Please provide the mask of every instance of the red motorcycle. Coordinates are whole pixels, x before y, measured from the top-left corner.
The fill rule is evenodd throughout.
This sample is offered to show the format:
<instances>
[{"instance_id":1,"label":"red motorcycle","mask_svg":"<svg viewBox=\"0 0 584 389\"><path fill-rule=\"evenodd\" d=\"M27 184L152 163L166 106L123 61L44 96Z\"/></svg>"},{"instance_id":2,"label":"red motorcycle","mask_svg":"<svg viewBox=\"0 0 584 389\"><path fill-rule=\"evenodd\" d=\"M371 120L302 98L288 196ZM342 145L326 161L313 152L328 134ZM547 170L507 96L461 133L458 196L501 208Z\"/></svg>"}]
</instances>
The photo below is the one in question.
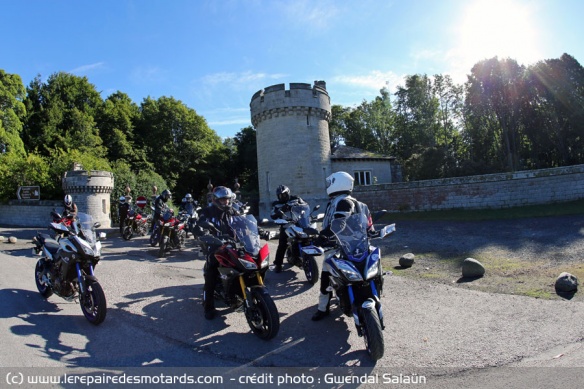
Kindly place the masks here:
<instances>
[{"instance_id":1,"label":"red motorcycle","mask_svg":"<svg viewBox=\"0 0 584 389\"><path fill-rule=\"evenodd\" d=\"M230 226L236 237L225 235L220 236L204 235L200 237L206 255L209 247L219 247L214 254L219 263L219 277L214 295L217 301L222 301L234 309L242 307L247 321L252 331L260 338L266 340L274 338L278 333L280 324L278 311L274 302L263 283L264 277L269 265L269 249L267 244L261 245L257 222L253 215L239 215L231 217ZM198 223L201 227L214 233L219 233L213 224L204 221Z\"/></svg>"},{"instance_id":2,"label":"red motorcycle","mask_svg":"<svg viewBox=\"0 0 584 389\"><path fill-rule=\"evenodd\" d=\"M144 217L141 213L137 212L133 209L130 209L127 216L125 220L125 224L124 228L122 232L122 236L124 240L130 240L135 233L141 236L145 236L147 234L149 227L149 221L151 218L151 216Z\"/></svg>"},{"instance_id":3,"label":"red motorcycle","mask_svg":"<svg viewBox=\"0 0 584 389\"><path fill-rule=\"evenodd\" d=\"M169 210L163 214L159 222L159 226L160 232L158 257L160 258L164 256L166 252L172 249L181 249L184 245L186 235L185 220L174 216L174 210Z\"/></svg>"}]
</instances>

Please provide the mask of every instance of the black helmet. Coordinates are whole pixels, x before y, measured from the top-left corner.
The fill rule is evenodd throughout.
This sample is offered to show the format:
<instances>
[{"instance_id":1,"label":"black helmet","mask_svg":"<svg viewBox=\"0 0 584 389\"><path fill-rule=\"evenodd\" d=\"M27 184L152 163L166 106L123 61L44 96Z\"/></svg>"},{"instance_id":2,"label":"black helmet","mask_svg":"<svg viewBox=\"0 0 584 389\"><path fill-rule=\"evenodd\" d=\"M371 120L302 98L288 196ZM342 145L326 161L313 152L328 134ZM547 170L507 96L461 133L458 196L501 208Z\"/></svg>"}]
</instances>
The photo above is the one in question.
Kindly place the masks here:
<instances>
[{"instance_id":1,"label":"black helmet","mask_svg":"<svg viewBox=\"0 0 584 389\"><path fill-rule=\"evenodd\" d=\"M166 202L170 199L171 199L171 192L167 189L165 189L161 194L162 199Z\"/></svg>"},{"instance_id":2,"label":"black helmet","mask_svg":"<svg viewBox=\"0 0 584 389\"><path fill-rule=\"evenodd\" d=\"M290 190L287 186L283 185L279 185L276 192L277 193L277 197L280 202L288 202L290 198Z\"/></svg>"},{"instance_id":3,"label":"black helmet","mask_svg":"<svg viewBox=\"0 0 584 389\"><path fill-rule=\"evenodd\" d=\"M229 188L222 186L217 186L213 191L213 204L223 211L227 210L232 207L233 196L233 192ZM218 199L228 199L227 204L223 204Z\"/></svg>"}]
</instances>

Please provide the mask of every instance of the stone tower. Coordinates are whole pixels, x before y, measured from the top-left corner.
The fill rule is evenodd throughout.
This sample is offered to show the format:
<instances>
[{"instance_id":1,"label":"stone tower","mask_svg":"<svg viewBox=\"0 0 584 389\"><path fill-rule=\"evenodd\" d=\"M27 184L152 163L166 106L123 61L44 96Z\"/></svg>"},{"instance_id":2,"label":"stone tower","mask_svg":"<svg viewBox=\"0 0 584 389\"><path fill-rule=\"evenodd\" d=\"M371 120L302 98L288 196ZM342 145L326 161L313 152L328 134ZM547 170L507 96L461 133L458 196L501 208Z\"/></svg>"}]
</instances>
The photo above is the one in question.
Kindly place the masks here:
<instances>
[{"instance_id":1,"label":"stone tower","mask_svg":"<svg viewBox=\"0 0 584 389\"><path fill-rule=\"evenodd\" d=\"M308 202L312 207L317 204L326 204L325 178L331 173L329 123L331 116L331 105L325 81L315 81L313 85L302 83L290 83L290 88L286 91L284 83L270 86L255 93L250 102L251 121L256 130L257 141L259 194L259 213L261 218L269 217L272 202L276 200L276 188L282 184L289 187L293 195L298 195Z\"/></svg>"},{"instance_id":2,"label":"stone tower","mask_svg":"<svg viewBox=\"0 0 584 389\"><path fill-rule=\"evenodd\" d=\"M73 201L77 204L79 212L90 214L95 222L100 222L103 228L111 228L110 201L110 196L114 186L114 180L113 173L105 171L94 171L76 170L65 172L62 182L62 186L65 193L72 195Z\"/></svg>"}]
</instances>

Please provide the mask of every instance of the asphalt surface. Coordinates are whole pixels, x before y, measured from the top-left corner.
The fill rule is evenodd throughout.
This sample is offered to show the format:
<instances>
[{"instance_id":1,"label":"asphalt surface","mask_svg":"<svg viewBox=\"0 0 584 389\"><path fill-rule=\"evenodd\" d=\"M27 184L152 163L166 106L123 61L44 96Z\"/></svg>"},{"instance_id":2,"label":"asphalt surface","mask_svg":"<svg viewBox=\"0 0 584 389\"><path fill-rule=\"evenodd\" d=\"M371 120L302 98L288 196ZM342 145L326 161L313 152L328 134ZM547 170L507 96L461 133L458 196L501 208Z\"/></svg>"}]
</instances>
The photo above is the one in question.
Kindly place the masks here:
<instances>
[{"instance_id":1,"label":"asphalt surface","mask_svg":"<svg viewBox=\"0 0 584 389\"><path fill-rule=\"evenodd\" d=\"M0 340L0 382L4 383L15 370L56 371L93 373L158 368L200 373L219 371L226 377L240 377L231 385L242 386L241 377L257 373L254 386L277 387L276 382L258 382L259 374L290 375L296 378L282 387L410 387L422 377L428 388L580 388L584 372L584 303L566 300L550 301L526 297L476 292L461 287L387 276L382 300L385 319L385 356L376 363L369 360L364 350L363 339L358 337L351 318L343 316L334 306L330 317L316 323L310 320L317 302L318 287L310 287L298 268L287 269L279 274L269 273L265 282L279 310L281 323L279 334L272 341L262 341L251 333L242 313L217 305L221 315L212 321L205 321L201 304L203 258L190 237L184 250L171 252L166 258L156 258L157 249L149 247L146 237L123 241L114 229L110 229L96 273L105 291L108 303L107 318L96 328L85 320L76 301L68 302L54 295L45 301L37 292L33 276L37 258L32 255L30 241L38 229L0 228L0 236L17 236L18 244L0 242ZM269 241L272 260L276 242ZM399 242L398 233L388 238Z\"/></svg>"}]
</instances>

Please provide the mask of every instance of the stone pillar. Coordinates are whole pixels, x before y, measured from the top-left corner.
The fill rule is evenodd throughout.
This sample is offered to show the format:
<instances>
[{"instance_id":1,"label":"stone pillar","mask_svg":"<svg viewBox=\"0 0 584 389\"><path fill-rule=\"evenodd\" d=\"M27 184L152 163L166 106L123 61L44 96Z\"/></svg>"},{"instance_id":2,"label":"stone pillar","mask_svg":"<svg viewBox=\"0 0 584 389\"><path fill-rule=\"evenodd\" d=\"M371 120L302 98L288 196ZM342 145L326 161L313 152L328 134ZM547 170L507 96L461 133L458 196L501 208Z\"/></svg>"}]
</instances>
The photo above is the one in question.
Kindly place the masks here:
<instances>
[{"instance_id":1,"label":"stone pillar","mask_svg":"<svg viewBox=\"0 0 584 389\"><path fill-rule=\"evenodd\" d=\"M61 183L65 194L69 194L73 197L73 201L77 204L79 212L90 214L96 222L100 222L103 228L111 228L111 216L110 212L111 206L111 201L110 197L114 186L114 180L113 173L105 171L96 171L74 170L65 173Z\"/></svg>"}]
</instances>

